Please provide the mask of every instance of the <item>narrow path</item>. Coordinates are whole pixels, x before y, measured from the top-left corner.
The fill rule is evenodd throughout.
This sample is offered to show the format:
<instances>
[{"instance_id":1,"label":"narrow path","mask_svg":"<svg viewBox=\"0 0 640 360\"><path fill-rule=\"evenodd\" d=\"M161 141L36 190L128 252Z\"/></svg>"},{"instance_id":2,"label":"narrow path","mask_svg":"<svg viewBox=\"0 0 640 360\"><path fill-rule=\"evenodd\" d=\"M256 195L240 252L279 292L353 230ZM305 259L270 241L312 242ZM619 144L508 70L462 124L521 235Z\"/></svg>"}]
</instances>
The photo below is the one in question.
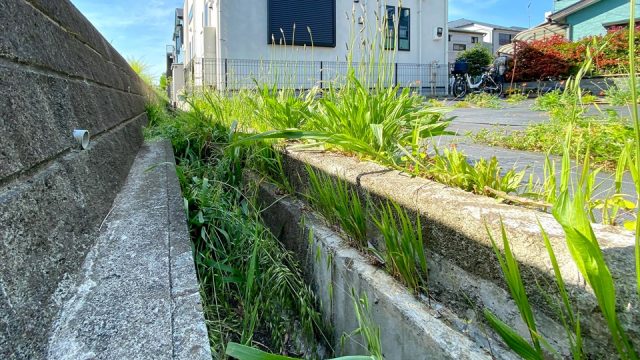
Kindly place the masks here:
<instances>
[{"instance_id":1,"label":"narrow path","mask_svg":"<svg viewBox=\"0 0 640 360\"><path fill-rule=\"evenodd\" d=\"M533 174L533 180L543 182L545 154L537 152L514 150L474 143L467 135L484 129L512 131L517 130L524 130L528 125L548 121L549 117L548 113L531 110L532 100L527 100L517 104L503 103L503 109L458 108L448 114L455 117L449 129L457 134L456 136L441 136L436 141L436 146L443 147L456 144L457 149L463 151L468 157L470 161L475 162L482 158L496 157L502 167L507 169L514 167L520 170L526 170L525 183L529 181L529 174ZM614 174L609 172L601 171L597 178L600 185L595 198L603 198L613 193L614 183ZM600 105L588 107L587 114L595 115L607 109L614 109L621 117L629 117L629 108L622 106L609 106ZM636 192L631 176L627 173L624 177L622 185L622 193L635 198ZM572 172L575 181L582 168L573 162ZM556 170L559 175L561 163L561 156L551 156L556 162Z\"/></svg>"}]
</instances>

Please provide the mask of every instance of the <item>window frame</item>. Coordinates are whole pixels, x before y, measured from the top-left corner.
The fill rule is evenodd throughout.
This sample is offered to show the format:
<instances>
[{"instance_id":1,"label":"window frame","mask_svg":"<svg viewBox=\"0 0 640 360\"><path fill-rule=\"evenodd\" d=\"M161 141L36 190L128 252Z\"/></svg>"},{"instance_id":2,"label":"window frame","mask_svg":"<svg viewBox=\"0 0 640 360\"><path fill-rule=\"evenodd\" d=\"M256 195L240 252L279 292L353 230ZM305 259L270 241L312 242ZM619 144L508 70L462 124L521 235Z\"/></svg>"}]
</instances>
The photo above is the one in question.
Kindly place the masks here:
<instances>
[{"instance_id":1,"label":"window frame","mask_svg":"<svg viewBox=\"0 0 640 360\"><path fill-rule=\"evenodd\" d=\"M406 7L398 7L398 27L397 42L399 51L411 51L411 17L410 8ZM406 38L401 38L402 33L400 30L401 24L402 26L403 12L405 10L409 13L406 17L407 21ZM402 45L401 40L406 40L407 44L407 48L403 48Z\"/></svg>"},{"instance_id":2,"label":"window frame","mask_svg":"<svg viewBox=\"0 0 640 360\"><path fill-rule=\"evenodd\" d=\"M471 39L471 43L474 44L478 44L479 42L479 37L477 36L472 36Z\"/></svg>"},{"instance_id":3,"label":"window frame","mask_svg":"<svg viewBox=\"0 0 640 360\"><path fill-rule=\"evenodd\" d=\"M466 51L466 44L454 43L453 46L453 51ZM459 47L458 49L455 47Z\"/></svg>"},{"instance_id":4,"label":"window frame","mask_svg":"<svg viewBox=\"0 0 640 360\"><path fill-rule=\"evenodd\" d=\"M498 33L498 44L501 46L506 45L512 43L513 39L514 36L512 34L504 33ZM503 35L509 38L508 42L503 43L501 39L501 38Z\"/></svg>"},{"instance_id":5,"label":"window frame","mask_svg":"<svg viewBox=\"0 0 640 360\"><path fill-rule=\"evenodd\" d=\"M386 30L384 38L385 40L384 46L385 50L395 50L396 40L395 27L396 7L391 5L386 5L385 10L385 25ZM392 13L390 18L390 9Z\"/></svg>"},{"instance_id":6,"label":"window frame","mask_svg":"<svg viewBox=\"0 0 640 360\"><path fill-rule=\"evenodd\" d=\"M331 1L332 9L331 37L331 41L325 42L319 41L319 39L313 39L309 42L303 41L298 37L293 38L293 43L286 42L286 46L312 46L320 48L335 48L337 45L337 33L338 19L336 15L337 11L337 0ZM272 19L272 2L278 0L267 0L267 45L281 45L280 41L274 41L271 31L273 27ZM307 28L302 30L306 32Z\"/></svg>"}]
</instances>

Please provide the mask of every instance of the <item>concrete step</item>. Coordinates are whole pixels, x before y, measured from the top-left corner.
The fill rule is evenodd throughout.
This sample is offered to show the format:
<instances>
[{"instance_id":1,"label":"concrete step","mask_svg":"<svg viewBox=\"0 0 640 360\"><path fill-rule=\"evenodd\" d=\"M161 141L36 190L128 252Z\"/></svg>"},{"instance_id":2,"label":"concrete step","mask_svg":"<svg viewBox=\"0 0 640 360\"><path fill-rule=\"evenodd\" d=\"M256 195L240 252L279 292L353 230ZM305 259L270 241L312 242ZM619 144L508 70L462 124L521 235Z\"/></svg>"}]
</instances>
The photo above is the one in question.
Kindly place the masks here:
<instances>
[{"instance_id":1,"label":"concrete step","mask_svg":"<svg viewBox=\"0 0 640 360\"><path fill-rule=\"evenodd\" d=\"M168 141L146 143L141 147L124 185L115 200L112 208L100 228L99 236L80 269L79 280L62 299L62 306L50 332L48 359L211 359L209 344L180 190L176 174L172 148Z\"/></svg>"}]
</instances>

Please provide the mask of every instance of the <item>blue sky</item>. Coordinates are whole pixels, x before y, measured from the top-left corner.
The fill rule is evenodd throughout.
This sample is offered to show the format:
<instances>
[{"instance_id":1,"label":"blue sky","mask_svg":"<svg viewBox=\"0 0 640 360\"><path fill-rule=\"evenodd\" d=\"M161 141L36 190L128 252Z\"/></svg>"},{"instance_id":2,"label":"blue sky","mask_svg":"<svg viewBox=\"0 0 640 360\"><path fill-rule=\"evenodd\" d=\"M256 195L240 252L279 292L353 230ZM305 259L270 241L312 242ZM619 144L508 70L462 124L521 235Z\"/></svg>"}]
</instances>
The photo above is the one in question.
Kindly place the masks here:
<instances>
[{"instance_id":1,"label":"blue sky","mask_svg":"<svg viewBox=\"0 0 640 360\"><path fill-rule=\"evenodd\" d=\"M182 6L183 0L71 0L74 5L82 12L114 47L126 58L133 58L141 60L149 65L151 74L155 77L159 77L165 67L165 45L170 44L173 29L174 9ZM544 19L544 13L552 8L552 0L449 0L449 20L465 18L507 26L516 26L529 27L529 14L531 18L531 25L540 24Z\"/></svg>"},{"instance_id":2,"label":"blue sky","mask_svg":"<svg viewBox=\"0 0 640 360\"><path fill-rule=\"evenodd\" d=\"M170 44L173 31L175 8L182 7L183 0L70 0L83 14L124 57L138 59L149 65L151 74L155 77L159 77L166 67L165 63L166 45Z\"/></svg>"}]
</instances>

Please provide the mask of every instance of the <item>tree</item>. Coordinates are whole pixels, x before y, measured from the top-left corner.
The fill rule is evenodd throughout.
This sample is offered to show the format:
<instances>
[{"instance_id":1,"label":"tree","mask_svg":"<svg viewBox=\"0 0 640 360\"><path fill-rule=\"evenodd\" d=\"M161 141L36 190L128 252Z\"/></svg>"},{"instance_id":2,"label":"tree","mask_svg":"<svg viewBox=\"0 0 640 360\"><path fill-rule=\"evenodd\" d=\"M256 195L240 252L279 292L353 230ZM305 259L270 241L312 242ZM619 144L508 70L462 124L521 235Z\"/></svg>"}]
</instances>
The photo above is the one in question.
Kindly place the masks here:
<instances>
[{"instance_id":1,"label":"tree","mask_svg":"<svg viewBox=\"0 0 640 360\"><path fill-rule=\"evenodd\" d=\"M482 67L488 66L493 62L494 58L490 51L485 47L481 45L476 45L474 47L459 54L456 61L463 61L469 63L469 75L480 75L482 72Z\"/></svg>"}]
</instances>

